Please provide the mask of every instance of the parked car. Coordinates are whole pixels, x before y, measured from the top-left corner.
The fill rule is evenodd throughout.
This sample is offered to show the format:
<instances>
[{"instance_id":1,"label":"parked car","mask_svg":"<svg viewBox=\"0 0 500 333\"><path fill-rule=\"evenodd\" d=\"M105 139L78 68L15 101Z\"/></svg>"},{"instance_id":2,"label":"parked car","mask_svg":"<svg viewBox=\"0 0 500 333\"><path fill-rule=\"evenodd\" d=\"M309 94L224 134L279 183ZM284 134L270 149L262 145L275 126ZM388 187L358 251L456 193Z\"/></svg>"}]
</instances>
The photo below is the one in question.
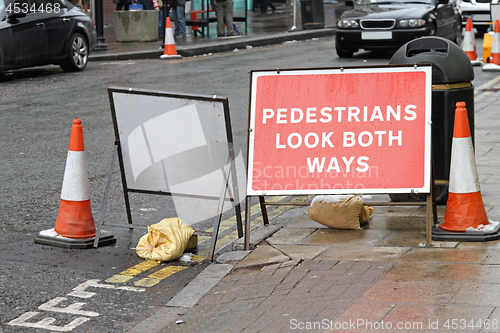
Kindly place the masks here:
<instances>
[{"instance_id":1,"label":"parked car","mask_svg":"<svg viewBox=\"0 0 500 333\"><path fill-rule=\"evenodd\" d=\"M407 42L419 37L428 36L438 36L447 38L460 44L462 39L462 20L459 13L457 3L451 0L359 0L355 3L349 0L345 4L354 8L344 12L338 20L336 34L336 50L339 57L350 57L360 49L369 50L396 50Z\"/></svg>"},{"instance_id":2,"label":"parked car","mask_svg":"<svg viewBox=\"0 0 500 333\"><path fill-rule=\"evenodd\" d=\"M474 27L479 32L484 34L490 26L492 21L490 10L490 6L491 0L461 0L459 3L459 9L464 25L468 17L472 17ZM498 2L495 0L494 3Z\"/></svg>"},{"instance_id":3,"label":"parked car","mask_svg":"<svg viewBox=\"0 0 500 333\"><path fill-rule=\"evenodd\" d=\"M79 8L64 0L0 0L0 71L52 64L60 65L64 71L83 71L87 64L89 54L96 48L96 32L91 18Z\"/></svg>"}]
</instances>

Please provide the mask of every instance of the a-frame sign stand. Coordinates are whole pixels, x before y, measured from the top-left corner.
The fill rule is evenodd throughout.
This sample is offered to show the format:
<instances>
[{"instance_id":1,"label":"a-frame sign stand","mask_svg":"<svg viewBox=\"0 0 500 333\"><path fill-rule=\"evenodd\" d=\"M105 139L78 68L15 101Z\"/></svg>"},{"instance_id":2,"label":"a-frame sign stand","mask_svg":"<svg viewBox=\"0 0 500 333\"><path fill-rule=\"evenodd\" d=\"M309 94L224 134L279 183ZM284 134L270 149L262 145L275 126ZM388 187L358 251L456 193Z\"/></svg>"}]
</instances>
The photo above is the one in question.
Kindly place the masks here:
<instances>
[{"instance_id":1,"label":"a-frame sign stand","mask_svg":"<svg viewBox=\"0 0 500 333\"><path fill-rule=\"evenodd\" d=\"M176 196L199 199L218 200L217 212L214 212L215 219L212 232L195 231L196 235L211 236L208 254L208 259L213 261L225 200L232 201L235 210L237 229L239 237L243 237L243 229L233 141L229 112L229 104L227 99L215 96L186 95L121 88L108 88L115 133L115 145L100 216L97 226L96 240L94 246L97 245L102 226L106 225L129 228L147 229L147 225L133 224L129 193L135 193ZM165 133L148 133L147 123L155 122L154 126L150 126L150 131L164 130L156 125L175 103L190 107L191 114L196 121L200 111L196 107L205 111L217 111L212 114L203 113L204 120L210 123L211 128L205 130L202 134L212 131L216 132L217 140L210 137L205 140L212 143L217 141L217 145L211 147L201 155L210 158L210 161L193 161L187 157L183 162L191 168L193 163L215 165L220 167L210 171L219 171L221 175L220 189L219 196L191 193L197 191L191 189L186 193L169 191L168 187L157 189L151 189L146 185L134 181L139 178L129 176L134 173L134 159L137 159L137 146L133 146L134 142L131 138L138 133L141 140L144 132L147 142L148 136L160 138ZM111 180L117 155L119 160L124 197L128 223L103 222L109 196ZM161 163L160 173L154 174L155 168L148 177L153 180L158 179L158 183L167 178L169 169L168 162L164 159L156 163ZM170 144L176 145L178 150L182 152L182 145L188 143L181 140L174 143L166 141L160 145L156 145L155 149L162 149ZM163 151L153 151L153 144L148 144L145 156L165 156ZM187 112L183 109L179 113L181 131L183 125L188 126L193 125L184 119ZM144 115L142 108L146 109L152 121ZM168 118L168 122L175 122L176 118L173 116ZM184 151L190 150L188 145ZM185 133L190 133L187 127ZM227 157L222 160L224 153ZM216 151L218 147L223 151ZM144 171L149 172L146 167Z\"/></svg>"}]
</instances>

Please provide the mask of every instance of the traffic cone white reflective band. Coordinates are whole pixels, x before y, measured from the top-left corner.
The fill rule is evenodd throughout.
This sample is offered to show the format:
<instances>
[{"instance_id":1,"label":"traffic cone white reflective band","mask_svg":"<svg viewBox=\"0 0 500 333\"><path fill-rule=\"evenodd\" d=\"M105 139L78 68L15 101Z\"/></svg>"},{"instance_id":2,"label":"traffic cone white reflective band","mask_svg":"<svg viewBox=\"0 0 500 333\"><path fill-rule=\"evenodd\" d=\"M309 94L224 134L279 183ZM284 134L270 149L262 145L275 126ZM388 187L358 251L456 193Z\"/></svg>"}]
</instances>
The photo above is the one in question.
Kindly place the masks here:
<instances>
[{"instance_id":1,"label":"traffic cone white reflective band","mask_svg":"<svg viewBox=\"0 0 500 333\"><path fill-rule=\"evenodd\" d=\"M171 26L170 18L168 16L166 19L165 37L164 54L160 56L161 59L174 58L182 58L182 56L178 55L178 54L175 48L175 42Z\"/></svg>"},{"instance_id":2,"label":"traffic cone white reflective band","mask_svg":"<svg viewBox=\"0 0 500 333\"><path fill-rule=\"evenodd\" d=\"M458 193L471 193L480 191L480 187L473 148L471 136L466 138L452 138L452 149L450 173L449 186L449 192Z\"/></svg>"},{"instance_id":3,"label":"traffic cone white reflective band","mask_svg":"<svg viewBox=\"0 0 500 333\"><path fill-rule=\"evenodd\" d=\"M90 199L90 193L88 181L85 151L73 151L69 150L67 156L66 166L63 180L63 184L61 194L61 199L73 201L84 201Z\"/></svg>"},{"instance_id":4,"label":"traffic cone white reflective band","mask_svg":"<svg viewBox=\"0 0 500 333\"><path fill-rule=\"evenodd\" d=\"M90 203L90 196L83 138L83 131L80 119L74 119L72 128L61 194L60 206L54 230L61 236L71 238L87 238L95 236L96 231Z\"/></svg>"},{"instance_id":5,"label":"traffic cone white reflective band","mask_svg":"<svg viewBox=\"0 0 500 333\"><path fill-rule=\"evenodd\" d=\"M449 196L443 221L440 225L440 228L451 231L465 231L470 228L477 228L481 225L486 227L489 223L482 199L473 149L467 112L464 102L458 102L456 105L455 119L452 148L449 185Z\"/></svg>"},{"instance_id":6,"label":"traffic cone white reflective band","mask_svg":"<svg viewBox=\"0 0 500 333\"><path fill-rule=\"evenodd\" d=\"M463 50L467 55L470 60L472 65L479 65L481 62L477 59L477 55L475 43L475 37L473 31L473 25L472 20L470 17L467 19L466 28L462 44L462 48Z\"/></svg>"}]
</instances>

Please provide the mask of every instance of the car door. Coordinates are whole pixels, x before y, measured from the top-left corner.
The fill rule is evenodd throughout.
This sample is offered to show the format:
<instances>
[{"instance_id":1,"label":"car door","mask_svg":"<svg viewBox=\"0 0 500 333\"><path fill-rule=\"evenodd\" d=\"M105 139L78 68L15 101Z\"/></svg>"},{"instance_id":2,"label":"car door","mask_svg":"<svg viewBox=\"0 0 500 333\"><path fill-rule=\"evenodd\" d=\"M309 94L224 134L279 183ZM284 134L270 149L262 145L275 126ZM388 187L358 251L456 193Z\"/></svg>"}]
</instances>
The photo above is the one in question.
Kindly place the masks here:
<instances>
[{"instance_id":1,"label":"car door","mask_svg":"<svg viewBox=\"0 0 500 333\"><path fill-rule=\"evenodd\" d=\"M42 14L32 9L34 9L32 0L14 0L8 2L6 7L7 17L4 22L5 23L2 34L6 39L7 48L2 46L2 51L4 54L4 63L8 63L16 68L32 66L42 62L45 54L45 44L44 40L45 30Z\"/></svg>"},{"instance_id":2,"label":"car door","mask_svg":"<svg viewBox=\"0 0 500 333\"><path fill-rule=\"evenodd\" d=\"M49 59L56 59L66 55L68 39L73 27L74 20L68 12L67 6L57 0L36 0L37 4L42 5L45 9L43 14L45 25L45 34L47 49L47 55Z\"/></svg>"},{"instance_id":3,"label":"car door","mask_svg":"<svg viewBox=\"0 0 500 333\"><path fill-rule=\"evenodd\" d=\"M453 35L455 30L454 31L455 23L455 13L453 3L450 1L442 0L438 0L437 7L436 5L435 13L437 21L437 35L443 37L449 37Z\"/></svg>"}]
</instances>

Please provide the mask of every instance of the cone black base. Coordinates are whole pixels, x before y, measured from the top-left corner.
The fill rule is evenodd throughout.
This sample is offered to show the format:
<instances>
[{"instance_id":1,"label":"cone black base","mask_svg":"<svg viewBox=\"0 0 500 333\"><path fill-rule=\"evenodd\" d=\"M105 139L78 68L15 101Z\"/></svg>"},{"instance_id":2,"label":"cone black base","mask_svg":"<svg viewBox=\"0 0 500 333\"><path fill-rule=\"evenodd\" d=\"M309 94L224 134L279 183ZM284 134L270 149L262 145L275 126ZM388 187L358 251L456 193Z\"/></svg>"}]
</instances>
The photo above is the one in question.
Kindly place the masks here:
<instances>
[{"instance_id":1,"label":"cone black base","mask_svg":"<svg viewBox=\"0 0 500 333\"><path fill-rule=\"evenodd\" d=\"M461 241L478 242L491 241L500 239L500 223L491 231L486 232L480 231L470 231L458 232L450 231L442 229L437 225L433 226L432 231L432 240L443 241Z\"/></svg>"},{"instance_id":2,"label":"cone black base","mask_svg":"<svg viewBox=\"0 0 500 333\"><path fill-rule=\"evenodd\" d=\"M70 238L64 237L57 235L53 229L42 231L37 234L34 239L35 243L60 247L70 249L85 249L92 248L94 245L95 237L81 238ZM98 247L110 245L116 243L116 238L109 232L102 230L99 238Z\"/></svg>"}]
</instances>

